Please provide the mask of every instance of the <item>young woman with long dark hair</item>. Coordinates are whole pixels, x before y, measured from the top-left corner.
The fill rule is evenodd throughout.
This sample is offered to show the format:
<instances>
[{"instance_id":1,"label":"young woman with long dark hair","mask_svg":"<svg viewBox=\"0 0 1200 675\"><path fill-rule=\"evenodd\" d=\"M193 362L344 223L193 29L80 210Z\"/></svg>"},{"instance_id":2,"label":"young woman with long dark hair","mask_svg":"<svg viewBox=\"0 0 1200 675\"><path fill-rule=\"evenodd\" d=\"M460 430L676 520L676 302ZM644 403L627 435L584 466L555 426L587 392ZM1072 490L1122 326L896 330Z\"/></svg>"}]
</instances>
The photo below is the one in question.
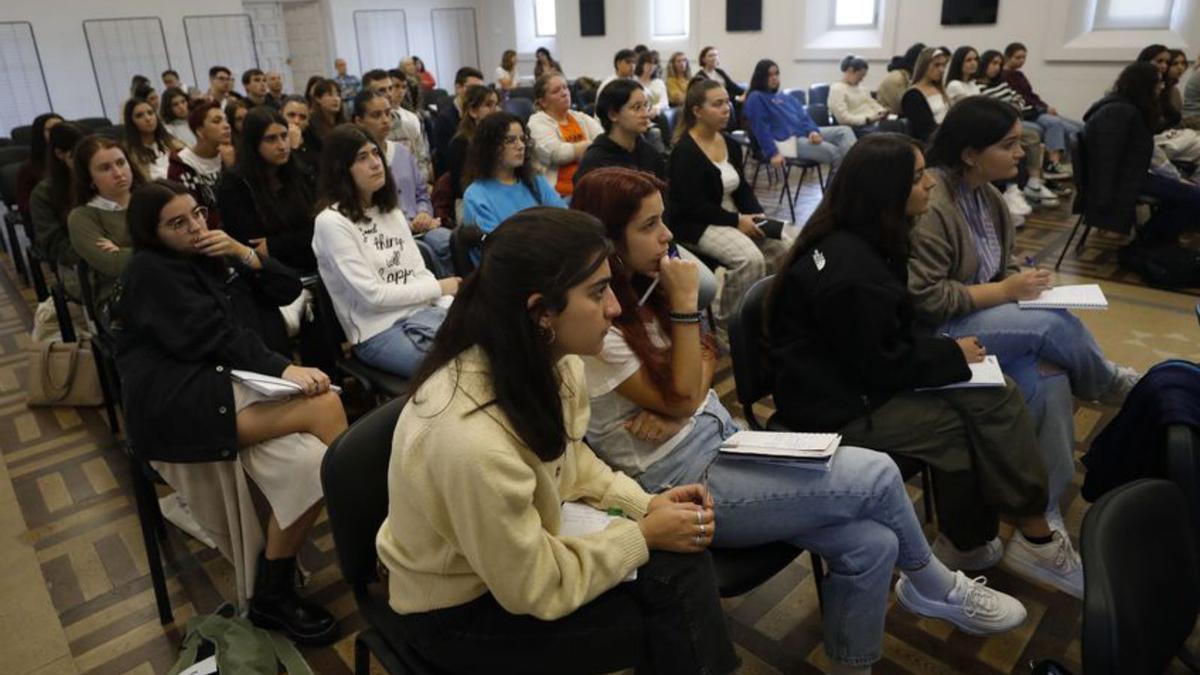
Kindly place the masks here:
<instances>
[{"instance_id":1,"label":"young woman with long dark hair","mask_svg":"<svg viewBox=\"0 0 1200 675\"><path fill-rule=\"evenodd\" d=\"M389 511L376 542L381 564L387 568L391 603L408 644L444 672L603 673L631 667L662 673L732 673L739 666L717 597L710 557L704 553L715 534L711 503L702 485L684 484L657 495L648 494L631 479L606 467L583 440L589 408L580 355L597 354L619 306L608 287L610 245L593 217L571 210L536 208L511 217L487 237L481 267L467 279L413 384L413 393L398 422L389 471ZM562 502L577 501L622 514L600 531L568 537L563 530ZM622 583L635 569L636 580Z\"/></svg>"},{"instance_id":2,"label":"young woman with long dark hair","mask_svg":"<svg viewBox=\"0 0 1200 675\"><path fill-rule=\"evenodd\" d=\"M901 107L904 117L908 120L910 135L922 141L928 141L948 111L950 103L943 84L943 77L948 56L937 48L928 48L922 51L915 64L911 83L901 100Z\"/></svg>"},{"instance_id":3,"label":"young woman with long dark hair","mask_svg":"<svg viewBox=\"0 0 1200 675\"><path fill-rule=\"evenodd\" d=\"M446 167L449 174L454 198L461 199L466 188L462 181L469 145L475 130L481 120L500 109L499 94L493 89L484 85L471 85L464 91L462 116L456 131L447 148Z\"/></svg>"},{"instance_id":4,"label":"young woman with long dark hair","mask_svg":"<svg viewBox=\"0 0 1200 675\"><path fill-rule=\"evenodd\" d=\"M329 378L319 370L291 365L286 357L268 348L231 295L252 295L283 299L301 292L296 274L269 259L264 260L221 230L209 230L203 210L184 186L160 179L137 189L129 204L129 230L136 250L123 277L125 287L118 306L117 363L122 379L129 436L140 458L150 461L169 483L182 493L197 520L234 564L240 603L250 596L248 618L259 627L278 630L301 644L329 644L338 634L337 620L325 609L299 597L295 589L296 555L320 513L322 496L319 471L325 449L347 426L341 401L329 388ZM235 369L281 377L302 390L294 397L272 401L232 378ZM271 511L264 539L246 479L236 473L244 472L268 501Z\"/></svg>"},{"instance_id":5,"label":"young woman with long dark hair","mask_svg":"<svg viewBox=\"0 0 1200 675\"><path fill-rule=\"evenodd\" d=\"M557 72L562 73L562 66L552 56L549 50L544 47L539 47L535 52L536 66L535 64L534 75L535 80L548 72Z\"/></svg>"},{"instance_id":6,"label":"young woman with long dark hair","mask_svg":"<svg viewBox=\"0 0 1200 675\"><path fill-rule=\"evenodd\" d=\"M169 133L184 144L190 146L196 142L196 137L188 125L189 105L189 97L183 89L175 87L168 87L163 93L159 115L164 125Z\"/></svg>"},{"instance_id":7,"label":"young woman with long dark hair","mask_svg":"<svg viewBox=\"0 0 1200 675\"><path fill-rule=\"evenodd\" d=\"M155 107L148 100L131 98L123 106L124 135L125 147L129 151L131 161L147 180L152 180L167 177L169 166L170 154L186 147L181 141L169 134L162 122Z\"/></svg>"},{"instance_id":8,"label":"young woman with long dark hair","mask_svg":"<svg viewBox=\"0 0 1200 675\"><path fill-rule=\"evenodd\" d=\"M398 206L398 195L392 174L387 170L381 145L364 130L354 125L342 125L328 135L322 156L318 208L313 246L322 280L330 295L337 317L357 357L370 365L404 377L412 375L425 354L446 314L440 299L457 293L459 277L437 279L425 265L403 212Z\"/></svg>"},{"instance_id":9,"label":"young woman with long dark hair","mask_svg":"<svg viewBox=\"0 0 1200 675\"><path fill-rule=\"evenodd\" d=\"M323 79L312 85L308 97L310 108L310 121L307 131L307 143L319 152L321 150L324 139L336 126L348 120L340 88L335 80Z\"/></svg>"},{"instance_id":10,"label":"young woman with long dark hair","mask_svg":"<svg viewBox=\"0 0 1200 675\"><path fill-rule=\"evenodd\" d=\"M1177 126L1182 119L1181 106L1175 104L1172 100L1171 91L1175 83L1169 79L1172 63L1172 50L1165 45L1159 44L1152 44L1142 49L1136 58L1136 62L1143 62L1152 64L1156 69L1163 83L1159 96L1159 107L1161 119L1154 131L1158 133L1166 129Z\"/></svg>"},{"instance_id":11,"label":"young woman with long dark hair","mask_svg":"<svg viewBox=\"0 0 1200 675\"><path fill-rule=\"evenodd\" d=\"M884 454L857 447L840 447L828 472L728 459L719 454L720 445L739 429L711 388L717 357L714 339L701 328L697 300L698 264L670 256L672 234L663 221L662 183L648 174L617 168L599 169L580 181L571 207L599 217L615 249L609 260L613 290L621 307L598 355L583 357L592 411L588 431L589 443L609 465L635 478L648 491L707 478L720 528L713 543L726 548L785 541L820 554L829 564L829 575L818 582L824 584L825 647L837 673L866 669L882 656L884 621L893 568L901 568L898 601L909 611L945 619L971 634L1002 632L1022 623L1026 613L1019 602L947 568L932 555L894 462ZM645 303L639 302L655 278L659 282Z\"/></svg>"},{"instance_id":12,"label":"young woman with long dark hair","mask_svg":"<svg viewBox=\"0 0 1200 675\"><path fill-rule=\"evenodd\" d=\"M65 267L72 267L79 259L71 245L67 222L74 198L71 191L74 166L73 155L76 144L88 134L83 128L73 123L57 124L51 129L46 147L45 176L33 190L30 196L29 212L34 234L34 245L41 259Z\"/></svg>"},{"instance_id":13,"label":"young woman with long dark hair","mask_svg":"<svg viewBox=\"0 0 1200 675\"><path fill-rule=\"evenodd\" d=\"M986 352L975 337L929 336L914 323L914 300L907 289L909 237L914 218L925 212L935 181L926 172L923 154L911 138L890 134L871 134L854 146L794 245L767 298L765 310L777 417L790 429L841 433L844 442L922 460L932 467L940 536L932 549L951 569L984 570L1003 560L1009 568L1082 598L1083 569L1069 539L1047 523L1047 479L1032 420L1017 387L1009 380L1004 387L916 390L942 387L972 378L968 364L984 360ZM1005 551L999 537L998 513L1012 518L1017 528Z\"/></svg>"},{"instance_id":14,"label":"young woman with long dark hair","mask_svg":"<svg viewBox=\"0 0 1200 675\"><path fill-rule=\"evenodd\" d=\"M565 203L543 174L534 168L531 159L531 142L524 124L517 117L505 112L496 112L483 119L477 126L469 148L464 173L464 209L463 222L477 226L486 233L490 232L513 213L532 206L545 206L566 207Z\"/></svg>"},{"instance_id":15,"label":"young woman with long dark hair","mask_svg":"<svg viewBox=\"0 0 1200 675\"><path fill-rule=\"evenodd\" d=\"M31 194L35 186L46 177L47 147L50 131L56 126L64 122L63 117L55 113L45 113L34 118L30 136L30 158L22 163L17 172L16 192L18 211L28 220Z\"/></svg>"}]
</instances>

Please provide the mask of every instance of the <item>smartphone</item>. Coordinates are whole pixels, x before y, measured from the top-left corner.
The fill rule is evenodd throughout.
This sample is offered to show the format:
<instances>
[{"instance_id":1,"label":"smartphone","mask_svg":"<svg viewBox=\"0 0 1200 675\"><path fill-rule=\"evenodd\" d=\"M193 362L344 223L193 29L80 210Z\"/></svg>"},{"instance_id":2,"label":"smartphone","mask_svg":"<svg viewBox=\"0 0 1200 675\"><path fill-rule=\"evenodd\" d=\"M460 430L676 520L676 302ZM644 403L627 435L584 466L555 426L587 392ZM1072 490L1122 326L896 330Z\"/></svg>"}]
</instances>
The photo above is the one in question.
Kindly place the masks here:
<instances>
[{"instance_id":1,"label":"smartphone","mask_svg":"<svg viewBox=\"0 0 1200 675\"><path fill-rule=\"evenodd\" d=\"M767 237L775 239L781 239L782 230L787 221L768 218L763 218L755 219L754 223Z\"/></svg>"}]
</instances>

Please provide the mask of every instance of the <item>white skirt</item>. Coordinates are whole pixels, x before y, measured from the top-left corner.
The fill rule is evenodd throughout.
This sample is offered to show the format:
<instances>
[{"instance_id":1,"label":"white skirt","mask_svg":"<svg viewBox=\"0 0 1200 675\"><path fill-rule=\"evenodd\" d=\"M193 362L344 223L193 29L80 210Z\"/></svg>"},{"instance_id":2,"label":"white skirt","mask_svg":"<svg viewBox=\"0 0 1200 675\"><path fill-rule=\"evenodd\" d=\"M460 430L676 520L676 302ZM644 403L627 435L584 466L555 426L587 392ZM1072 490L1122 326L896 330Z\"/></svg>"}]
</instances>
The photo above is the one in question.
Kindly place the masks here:
<instances>
[{"instance_id":1,"label":"white skirt","mask_svg":"<svg viewBox=\"0 0 1200 675\"><path fill-rule=\"evenodd\" d=\"M208 533L222 553L234 566L237 602L241 607L252 594L256 575L257 559L265 544L263 525L265 518L256 508L250 481L266 499L281 529L285 529L324 497L320 482L320 466L326 447L318 438L306 433L293 433L240 449L235 460L198 463L175 463L152 461L151 466L185 499L195 520ZM232 385L236 411L267 399L262 395L235 381Z\"/></svg>"}]
</instances>

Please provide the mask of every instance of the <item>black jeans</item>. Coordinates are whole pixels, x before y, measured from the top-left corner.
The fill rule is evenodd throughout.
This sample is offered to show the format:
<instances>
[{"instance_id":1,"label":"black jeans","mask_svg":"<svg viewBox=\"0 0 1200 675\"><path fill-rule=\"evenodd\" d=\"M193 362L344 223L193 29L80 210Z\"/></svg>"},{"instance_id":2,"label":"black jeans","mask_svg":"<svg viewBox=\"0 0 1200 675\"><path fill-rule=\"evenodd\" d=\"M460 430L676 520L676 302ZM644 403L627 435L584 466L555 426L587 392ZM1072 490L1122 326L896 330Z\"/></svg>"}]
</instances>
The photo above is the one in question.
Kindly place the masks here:
<instances>
[{"instance_id":1,"label":"black jeans","mask_svg":"<svg viewBox=\"0 0 1200 675\"><path fill-rule=\"evenodd\" d=\"M619 584L560 620L546 621L527 615L513 615L502 608L490 593L459 606L398 617L408 643L434 666L451 673L604 673L634 667L641 673L693 675L731 673L739 666L719 601L711 557L708 553L687 555L653 551L647 564L638 569L637 581Z\"/></svg>"}]
</instances>

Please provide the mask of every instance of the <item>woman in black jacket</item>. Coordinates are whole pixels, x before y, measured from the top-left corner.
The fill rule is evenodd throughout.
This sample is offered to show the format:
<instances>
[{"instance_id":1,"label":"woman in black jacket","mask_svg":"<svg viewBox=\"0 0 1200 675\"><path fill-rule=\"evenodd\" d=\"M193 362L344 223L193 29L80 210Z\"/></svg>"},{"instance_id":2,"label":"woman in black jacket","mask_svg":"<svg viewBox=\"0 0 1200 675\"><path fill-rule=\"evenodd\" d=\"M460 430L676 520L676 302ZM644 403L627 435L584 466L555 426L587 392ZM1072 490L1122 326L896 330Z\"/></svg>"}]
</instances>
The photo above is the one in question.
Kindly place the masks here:
<instances>
[{"instance_id":1,"label":"woman in black jacket","mask_svg":"<svg viewBox=\"0 0 1200 675\"><path fill-rule=\"evenodd\" d=\"M1200 190L1193 184L1150 173L1154 144L1154 131L1161 122L1160 94L1163 83L1157 68L1150 62L1135 62L1125 67L1119 76L1112 92L1094 104L1085 115L1084 148L1087 181L1083 193L1085 217L1089 225L1128 234L1136 223L1135 207L1139 195L1150 195L1159 201L1149 220L1138 229L1137 238L1141 244L1176 243L1181 232L1200 223Z\"/></svg>"},{"instance_id":2,"label":"woman in black jacket","mask_svg":"<svg viewBox=\"0 0 1200 675\"><path fill-rule=\"evenodd\" d=\"M742 171L742 154L739 144L722 132L730 118L729 98L724 88L714 80L699 80L690 84L668 163L669 187L667 221L678 239L701 253L718 261L727 270L718 315L722 319L729 317L749 287L775 268L788 248L781 240L767 237L756 223L764 219L763 210Z\"/></svg>"},{"instance_id":3,"label":"woman in black jacket","mask_svg":"<svg viewBox=\"0 0 1200 675\"><path fill-rule=\"evenodd\" d=\"M924 157L911 139L893 134L874 134L861 139L850 152L794 246L767 299L770 365L775 377L774 396L779 421L795 430L840 432L843 442L919 459L933 467L941 532L933 552L952 569L982 570L1003 560L1010 569L1050 584L1077 597L1082 597L1084 572L1066 534L1052 530L1043 516L1047 505L1047 476L1037 446L1033 422L1015 385L1009 380L1001 387L914 391L958 383L973 377L968 364L985 360L984 350L973 337L953 338L918 334L914 328L914 306L907 290L907 241L913 218L926 210L932 179L924 174ZM1017 527L1005 556L998 535L998 513L1014 518Z\"/></svg>"},{"instance_id":4,"label":"woman in black jacket","mask_svg":"<svg viewBox=\"0 0 1200 675\"><path fill-rule=\"evenodd\" d=\"M294 587L295 556L321 509L319 466L325 447L348 425L339 398L329 390L329 378L319 370L294 366L285 357L268 349L256 333L245 326L227 291L227 275L236 274L268 293L268 287L289 286L298 293L296 277L219 230L207 229L206 214L182 185L160 180L138 189L131 198L128 219L135 252L123 276L124 289L118 302L123 323L117 332L117 356L130 438L140 457L152 461L168 481L182 493L200 522L214 522L208 514L239 510L236 496L205 479L214 464L241 467L267 498L272 509L248 615L257 625L281 630L298 642L325 643L337 635L337 621L322 608L299 598ZM231 377L234 369L280 377L296 385L299 396L271 401ZM237 554L254 555L234 545L235 566Z\"/></svg>"}]
</instances>

